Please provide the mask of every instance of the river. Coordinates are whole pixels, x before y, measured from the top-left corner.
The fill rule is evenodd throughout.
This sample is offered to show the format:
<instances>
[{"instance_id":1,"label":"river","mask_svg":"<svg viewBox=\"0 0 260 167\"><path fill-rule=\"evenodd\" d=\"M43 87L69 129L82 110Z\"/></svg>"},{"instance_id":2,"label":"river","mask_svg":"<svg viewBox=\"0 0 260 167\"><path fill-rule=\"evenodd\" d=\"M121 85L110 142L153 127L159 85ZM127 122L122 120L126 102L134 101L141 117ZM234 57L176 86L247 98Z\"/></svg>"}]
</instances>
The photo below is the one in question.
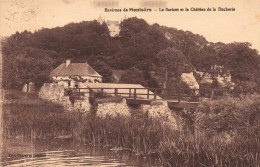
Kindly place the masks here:
<instances>
[{"instance_id":1,"label":"river","mask_svg":"<svg viewBox=\"0 0 260 167\"><path fill-rule=\"evenodd\" d=\"M159 162L157 158L151 156L149 157L138 155L117 149L94 147L85 145L81 145L69 139L38 140L36 141L27 141L20 139L16 139L8 140L4 139L3 149L1 152L1 161L0 165L3 166L44 166L89 166L94 167L111 166L109 167L116 166L162 166Z\"/></svg>"}]
</instances>

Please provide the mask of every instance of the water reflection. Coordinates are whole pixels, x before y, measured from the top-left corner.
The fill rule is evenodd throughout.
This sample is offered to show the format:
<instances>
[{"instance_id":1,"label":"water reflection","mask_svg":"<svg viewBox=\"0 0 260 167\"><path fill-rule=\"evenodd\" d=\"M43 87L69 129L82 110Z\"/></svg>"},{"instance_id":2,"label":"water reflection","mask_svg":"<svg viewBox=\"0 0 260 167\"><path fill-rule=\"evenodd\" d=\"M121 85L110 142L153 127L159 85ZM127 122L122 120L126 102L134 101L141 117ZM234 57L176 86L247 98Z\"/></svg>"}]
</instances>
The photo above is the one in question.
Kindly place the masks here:
<instances>
[{"instance_id":1,"label":"water reflection","mask_svg":"<svg viewBox=\"0 0 260 167\"><path fill-rule=\"evenodd\" d=\"M158 162L151 157L147 158L133 155L126 152L114 151L110 151L109 149L89 147L85 145L79 145L72 141L68 140L64 140L58 139L47 141L25 141L18 139L13 139L11 140L5 140L3 149L1 157L2 161L0 165L3 166L99 166L97 167L107 166L160 166Z\"/></svg>"}]
</instances>

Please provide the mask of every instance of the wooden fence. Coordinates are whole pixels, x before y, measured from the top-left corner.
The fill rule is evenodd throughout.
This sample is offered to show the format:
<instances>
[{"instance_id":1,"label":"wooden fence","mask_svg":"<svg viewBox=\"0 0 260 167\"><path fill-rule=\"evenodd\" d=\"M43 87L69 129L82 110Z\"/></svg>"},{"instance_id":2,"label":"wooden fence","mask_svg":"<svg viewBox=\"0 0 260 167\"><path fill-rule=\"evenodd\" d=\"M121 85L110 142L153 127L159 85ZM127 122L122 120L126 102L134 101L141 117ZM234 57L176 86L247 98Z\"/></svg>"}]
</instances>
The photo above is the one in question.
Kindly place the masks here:
<instances>
[{"instance_id":1,"label":"wooden fence","mask_svg":"<svg viewBox=\"0 0 260 167\"><path fill-rule=\"evenodd\" d=\"M102 97L111 96L121 96L136 99L140 98L145 99L162 99L169 100L176 99L179 103L181 100L190 101L198 101L198 99L202 97L209 98L213 99L214 95L215 97L220 96L224 96L222 95L228 91L225 89L182 89L184 88L177 89L151 88L69 88L65 91L67 95L76 96L85 96L85 94L89 94L89 96L94 96L102 98Z\"/></svg>"}]
</instances>

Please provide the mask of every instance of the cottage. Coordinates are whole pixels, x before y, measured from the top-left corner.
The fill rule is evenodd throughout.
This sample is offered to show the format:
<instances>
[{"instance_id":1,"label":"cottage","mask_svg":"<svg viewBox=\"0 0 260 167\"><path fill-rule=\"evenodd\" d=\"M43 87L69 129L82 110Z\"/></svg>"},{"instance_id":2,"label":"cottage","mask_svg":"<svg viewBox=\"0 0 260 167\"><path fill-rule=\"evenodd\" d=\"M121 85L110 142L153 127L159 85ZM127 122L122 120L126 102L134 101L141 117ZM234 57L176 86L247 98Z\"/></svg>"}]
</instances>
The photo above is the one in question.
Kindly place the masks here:
<instances>
[{"instance_id":1,"label":"cottage","mask_svg":"<svg viewBox=\"0 0 260 167\"><path fill-rule=\"evenodd\" d=\"M53 82L60 84L58 85L62 85L66 88L84 87L85 83L101 83L102 81L102 76L95 71L87 62L85 63L71 63L71 60L67 59L66 62L67 63L63 63L53 70L50 74L50 76Z\"/></svg>"}]
</instances>

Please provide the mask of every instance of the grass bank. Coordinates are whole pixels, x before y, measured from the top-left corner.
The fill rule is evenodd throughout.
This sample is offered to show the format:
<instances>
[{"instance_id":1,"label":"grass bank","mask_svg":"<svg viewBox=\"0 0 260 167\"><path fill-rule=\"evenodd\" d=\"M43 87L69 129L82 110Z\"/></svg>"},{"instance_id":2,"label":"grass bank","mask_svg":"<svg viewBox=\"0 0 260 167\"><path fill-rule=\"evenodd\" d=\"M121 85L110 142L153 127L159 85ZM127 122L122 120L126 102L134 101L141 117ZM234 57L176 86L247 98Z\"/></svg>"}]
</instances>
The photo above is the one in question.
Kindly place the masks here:
<instances>
[{"instance_id":1,"label":"grass bank","mask_svg":"<svg viewBox=\"0 0 260 167\"><path fill-rule=\"evenodd\" d=\"M4 137L18 137L34 139L41 138L46 138L50 139L55 138L69 137L76 141L86 144L121 148L140 154L156 154L165 166L250 166L259 166L260 139L260 125L259 121L260 115L260 95L250 95L237 98L229 97L224 97L221 100L203 103L198 112L190 114L187 111L186 116L193 120L194 125L188 127L195 127L194 131L187 130L181 131L176 131L161 122L160 120L149 118L144 114L136 113L132 113L132 117L126 118L122 116L101 118L76 112L64 113L62 107L39 99L33 96L28 96L17 92L13 92L6 96L8 102L3 105L4 111L3 115L4 123Z\"/></svg>"},{"instance_id":2,"label":"grass bank","mask_svg":"<svg viewBox=\"0 0 260 167\"><path fill-rule=\"evenodd\" d=\"M258 167L260 164L260 156L259 158L260 149L260 95L255 94L251 95L248 95L235 98L230 96L223 97L221 100L209 101L204 101L196 113L192 113L194 121L195 132L193 133L183 131L179 133L169 133L161 142L159 147L160 157L166 166L191 166L195 167L200 166L213 166L217 167L228 166L232 167L247 166Z\"/></svg>"}]
</instances>

